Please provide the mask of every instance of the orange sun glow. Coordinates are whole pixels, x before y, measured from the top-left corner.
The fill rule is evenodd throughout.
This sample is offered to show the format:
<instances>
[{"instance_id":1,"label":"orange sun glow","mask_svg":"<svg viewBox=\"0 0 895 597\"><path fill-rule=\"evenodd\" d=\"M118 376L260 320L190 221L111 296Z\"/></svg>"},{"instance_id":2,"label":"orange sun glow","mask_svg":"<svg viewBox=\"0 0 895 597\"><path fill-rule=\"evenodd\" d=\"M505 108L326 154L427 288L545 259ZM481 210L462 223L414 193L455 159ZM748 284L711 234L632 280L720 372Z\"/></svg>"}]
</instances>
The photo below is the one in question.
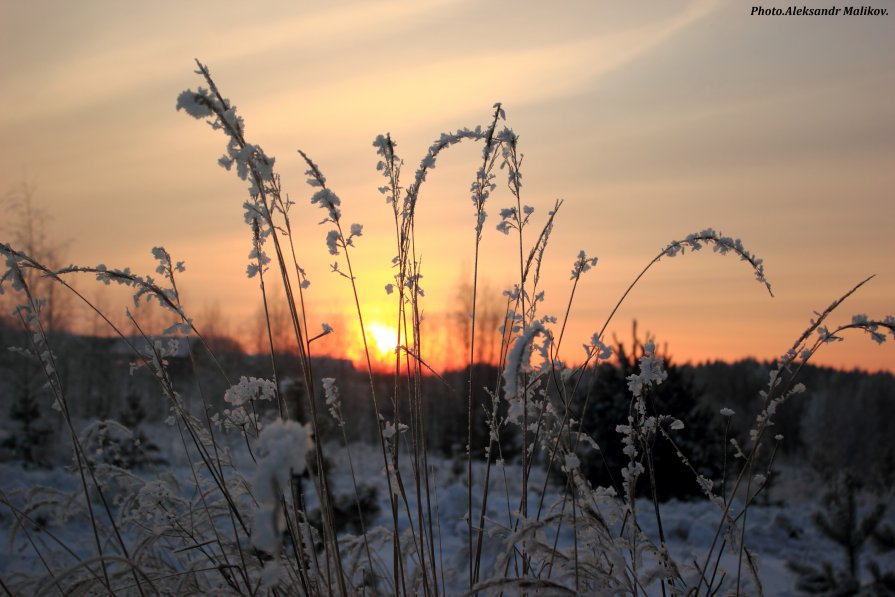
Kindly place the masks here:
<instances>
[{"instance_id":1,"label":"orange sun glow","mask_svg":"<svg viewBox=\"0 0 895 597\"><path fill-rule=\"evenodd\" d=\"M398 333L394 327L378 322L372 322L367 327L368 347L369 345L371 359L378 362L388 362L389 358L393 360L396 347L398 343L397 339Z\"/></svg>"}]
</instances>

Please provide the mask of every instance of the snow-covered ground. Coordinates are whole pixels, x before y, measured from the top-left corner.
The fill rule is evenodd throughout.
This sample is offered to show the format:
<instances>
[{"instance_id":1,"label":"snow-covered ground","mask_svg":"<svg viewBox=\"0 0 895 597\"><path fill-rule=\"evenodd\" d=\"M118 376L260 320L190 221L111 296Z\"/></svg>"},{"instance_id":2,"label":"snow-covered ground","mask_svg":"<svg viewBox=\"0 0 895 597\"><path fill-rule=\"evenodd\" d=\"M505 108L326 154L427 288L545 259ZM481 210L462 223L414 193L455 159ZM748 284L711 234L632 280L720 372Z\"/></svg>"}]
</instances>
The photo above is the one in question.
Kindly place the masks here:
<instances>
[{"instance_id":1,"label":"snow-covered ground","mask_svg":"<svg viewBox=\"0 0 895 597\"><path fill-rule=\"evenodd\" d=\"M789 494L783 504L753 506L748 512L746 544L756 557L765 595L786 595L795 593L795 576L786 566L788 559L814 565L826 560L838 568L844 565L843 550L820 533L811 520L812 513L820 508L817 502L819 485L810 486L793 470L784 474L778 493ZM436 532L437 554L448 590L461 591L467 578L466 533L467 494L465 460L430 456L431 486L430 498L438 523ZM14 541L4 541L0 550L0 574L5 581L17 572L44 575L45 565L35 554L34 545L58 548L62 543L88 556L92 550L92 533L85 517L47 517L38 509L31 514L44 525L40 530L17 534ZM701 564L715 536L720 516L719 507L704 500L693 502L669 502L662 505L662 522L672 559L684 568L695 560ZM0 487L3 498L20 507L33 493L47 487L46 499L59 499L64 513L66 494L76 492L81 482L77 473L61 467L50 469L23 468L21 462L0 463ZM380 448L357 444L351 446L352 461L358 484L375 487L380 507L370 526L391 529L391 513ZM488 511L489 527L496 529L513 524L519 507L518 465L493 469ZM150 434L170 463L157 471L143 470L136 474L145 480L168 474L189 489L191 477L188 462L176 448L178 441L169 429L157 428ZM333 495L353 495L353 485L345 447L331 445L326 453L331 465L329 474ZM542 512L556 511L561 503L556 485L544 481L543 471L534 469L530 485L529 512L535 512L541 503L541 490L546 486ZM652 503L644 501L637 504L638 524L647 536L657 540L658 534ZM234 442L232 457L235 468L251 480L254 466L246 450ZM494 567L501 554L502 543L489 534L483 558L484 565ZM474 511L476 518L481 501L484 466L479 462L474 469ZM724 555L718 572L735 578L739 564L738 551ZM16 517L8 506L0 504L0 527L7 532L14 530ZM894 555L880 556L868 546L864 552L864 560L871 556L885 570L895 568ZM416 494L409 490L399 510L416 512ZM404 456L400 466L408 487L412 487L409 455ZM571 534L564 528L559 539L561 544L571 541ZM306 496L309 512L317 506L313 495ZM485 570L482 577L500 576L500 570ZM390 553L379 553L385 568L389 565ZM408 517L401 515L402 530L406 530ZM893 512L887 512L887 521L891 525ZM749 577L743 560L743 579ZM755 588L746 580L749 594ZM581 554L587 553L587 545L582 545Z\"/></svg>"}]
</instances>

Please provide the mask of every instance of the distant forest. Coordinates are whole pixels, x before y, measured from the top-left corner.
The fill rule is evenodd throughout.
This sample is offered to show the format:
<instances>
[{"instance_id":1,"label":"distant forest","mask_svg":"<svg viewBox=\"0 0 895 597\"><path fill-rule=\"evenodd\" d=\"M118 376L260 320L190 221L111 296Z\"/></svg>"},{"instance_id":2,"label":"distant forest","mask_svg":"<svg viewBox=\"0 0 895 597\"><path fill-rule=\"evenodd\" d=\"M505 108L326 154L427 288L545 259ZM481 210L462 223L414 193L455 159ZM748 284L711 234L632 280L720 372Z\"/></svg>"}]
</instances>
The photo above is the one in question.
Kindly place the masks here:
<instances>
[{"instance_id":1,"label":"distant forest","mask_svg":"<svg viewBox=\"0 0 895 597\"><path fill-rule=\"evenodd\" d=\"M809 366L802 368L797 379L808 389L781 406L772 432L778 436L776 457L806 463L821 476L847 469L878 489L895 486L895 379L892 375ZM760 393L767 387L771 363L749 360L679 365L667 359L668 378L650 398L658 411L686 420L688 426L674 437L697 471L718 480L722 451L732 437L744 444L761 405ZM114 339L57 332L51 336L51 343L74 416L82 420L113 419L137 431L142 424L163 422L170 409L149 371L136 365L132 345L142 351L148 347L145 338ZM19 459L39 467L61 464L66 443L54 441L62 429L61 417L52 407L38 359L29 354L28 337L10 326L0 327L0 460ZM588 370L577 387L567 386L569 416L601 447L584 453L581 463L593 482L608 486L617 483L612 474L624 462L616 426L626 419L631 400L626 377L636 370L641 348L637 341L633 347L617 344L612 362ZM231 339L213 337L205 340L212 352L196 340L184 342L167 357L168 367L182 396L198 416L204 404L210 414L225 410L224 391L242 377L271 378L272 363L269 355L245 355ZM429 447L448 456L463 454L467 432L466 397L469 369L422 377ZM372 415L368 374L354 370L351 362L323 357L313 359L314 379L335 378L341 396L348 438L372 443L377 436L376 420ZM478 365L472 370L477 409L471 450L483 454L488 437L486 415L495 412L491 396L497 394L502 372L492 365ZM281 388L293 418L307 420L307 395L293 355L281 354L275 359ZM670 445L657 445L656 459L667 478L659 484L668 488L662 499L694 497L699 491L695 484L675 481L692 478ZM396 389L394 372L375 374L374 382L385 416L392 417L396 405L403 420L408 416L406 378ZM335 441L338 429L327 413L321 386L313 392L322 417L321 434ZM514 459L520 442L504 436L501 458ZM733 416L722 416L721 409L733 410ZM553 383L570 383L557 377ZM554 384L551 399L558 397Z\"/></svg>"}]
</instances>

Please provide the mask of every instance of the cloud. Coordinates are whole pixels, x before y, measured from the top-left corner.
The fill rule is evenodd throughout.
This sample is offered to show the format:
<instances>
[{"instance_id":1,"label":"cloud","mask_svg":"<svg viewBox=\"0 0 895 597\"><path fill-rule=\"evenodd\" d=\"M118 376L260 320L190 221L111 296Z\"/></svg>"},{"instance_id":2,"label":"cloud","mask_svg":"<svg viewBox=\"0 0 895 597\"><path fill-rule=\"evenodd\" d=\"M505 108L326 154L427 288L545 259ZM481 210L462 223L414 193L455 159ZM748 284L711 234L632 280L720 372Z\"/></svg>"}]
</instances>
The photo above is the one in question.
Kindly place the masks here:
<instances>
[{"instance_id":1,"label":"cloud","mask_svg":"<svg viewBox=\"0 0 895 597\"><path fill-rule=\"evenodd\" d=\"M414 3L387 0L379 2L357 2L310 13L290 2L282 2L280 7L266 6L264 11L240 12L220 23L209 17L209 3L190 3L180 6L150 3L143 13L103 11L93 31L73 25L61 34L46 19L66 19L65 10L88 11L84 3L77 3L77 8L63 6L53 16L21 12L11 17L45 30L43 37L53 48L30 47L35 42L28 36L1 42L4 79L0 96L0 119L23 121L62 115L120 98L130 98L141 91L156 89L184 78L195 57L213 62L211 66L221 67L235 61L258 58L253 69L277 77L275 65L285 57L295 60L296 55L309 62L326 57L341 44L351 46L377 35L397 35L428 13L462 4L468 0L420 0Z\"/></svg>"},{"instance_id":2,"label":"cloud","mask_svg":"<svg viewBox=\"0 0 895 597\"><path fill-rule=\"evenodd\" d=\"M644 24L553 43L521 46L510 41L532 36L537 23L521 24L517 30L494 30L494 41L478 44L467 28L475 5L465 0L428 0L412 3L389 0L374 3L349 2L308 13L289 5L236 19L210 20L202 4L159 8L139 15L109 14L105 23L79 37L77 26L72 28L69 39L56 39L59 50L43 56L18 47L17 62L4 68L8 74L0 100L0 118L21 122L62 116L105 103L139 100L140 94L178 86L195 55L209 62L214 72L251 64L251 72L242 76L265 90L265 108L283 114L294 112L297 94L301 95L302 111L310 117L339 114L355 122L375 115L377 120L407 120L409 108L423 121L428 111L448 118L480 110L498 98L517 106L580 93L607 75L656 49L711 10L716 0L695 0L675 14ZM444 51L433 55L428 45L432 36L445 36ZM391 50L406 39L407 47L397 54ZM574 9L556 19L574 19ZM604 10L608 23L619 15ZM294 77L301 72L313 72L313 76ZM441 21L437 27L431 22L435 15Z\"/></svg>"},{"instance_id":3,"label":"cloud","mask_svg":"<svg viewBox=\"0 0 895 597\"><path fill-rule=\"evenodd\" d=\"M388 69L344 71L337 77L325 77L316 81L303 81L300 88L302 120L332 124L333 116L337 114L345 127L373 121L400 122L405 126L424 125L435 112L440 118L455 120L460 116L480 112L499 99L516 108L526 104L544 102L582 93L599 83L601 78L657 50L685 28L708 14L717 3L713 0L696 0L674 15L645 25L558 42L521 47L502 48L500 44L455 46L442 55L391 61ZM292 113L296 104L296 90L287 88L266 98L264 111L276 114Z\"/></svg>"}]
</instances>

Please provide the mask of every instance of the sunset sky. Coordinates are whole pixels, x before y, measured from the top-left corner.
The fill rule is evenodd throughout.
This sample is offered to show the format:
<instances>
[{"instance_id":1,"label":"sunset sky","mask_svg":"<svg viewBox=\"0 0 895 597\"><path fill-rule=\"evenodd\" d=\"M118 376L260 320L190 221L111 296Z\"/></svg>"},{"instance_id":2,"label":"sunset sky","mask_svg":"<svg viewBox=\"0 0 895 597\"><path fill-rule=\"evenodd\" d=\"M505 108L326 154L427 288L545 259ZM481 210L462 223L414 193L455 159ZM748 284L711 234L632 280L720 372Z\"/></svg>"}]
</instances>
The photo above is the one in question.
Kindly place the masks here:
<instances>
[{"instance_id":1,"label":"sunset sky","mask_svg":"<svg viewBox=\"0 0 895 597\"><path fill-rule=\"evenodd\" d=\"M487 124L494 102L502 101L523 153L523 201L535 207L532 237L557 198L564 199L544 263L545 311L561 316L568 300L570 267L581 248L601 261L582 280L566 333L564 357L574 362L631 280L667 243L709 226L739 239L763 260L776 297L771 298L743 261L706 252L663 261L638 285L609 330L626 340L634 317L681 361L779 356L822 308L869 274L877 275L832 321L843 323L859 312L878 319L895 312L895 16L750 17L750 5L722 0L533 2L456 0L303 2L0 2L0 195L28 180L36 190L35 199L53 215L48 228L66 247L65 262L155 270L150 248L161 244L188 267L181 279L186 306L198 315L221 312L227 330L248 342L259 301L257 282L244 276L251 236L242 219L247 184L217 165L227 139L174 108L178 93L201 84L192 59L202 59L245 120L248 139L272 155L295 207L302 263L310 275L309 317L315 327L327 321L337 329L326 350L353 340L353 304L346 280L330 272L321 211L310 204L299 148L316 160L342 202L344 219L365 225L353 254L366 319L385 327L394 319L395 301L384 292L395 252L392 213L376 189L382 184L372 140L390 131L409 176L440 132ZM473 262L474 212L468 193L480 159L480 146L468 145L445 154L423 188L417 220L432 362L445 364L446 313L458 310L457 287L469 282ZM494 228L511 198L502 178L488 203L482 277L493 296L512 283L519 247ZM895 368L895 344L877 345L856 333L847 343L825 348L815 362L874 370ZM9 212L0 219L0 241L11 237ZM80 285L92 295L100 289L85 279Z\"/></svg>"}]
</instances>

